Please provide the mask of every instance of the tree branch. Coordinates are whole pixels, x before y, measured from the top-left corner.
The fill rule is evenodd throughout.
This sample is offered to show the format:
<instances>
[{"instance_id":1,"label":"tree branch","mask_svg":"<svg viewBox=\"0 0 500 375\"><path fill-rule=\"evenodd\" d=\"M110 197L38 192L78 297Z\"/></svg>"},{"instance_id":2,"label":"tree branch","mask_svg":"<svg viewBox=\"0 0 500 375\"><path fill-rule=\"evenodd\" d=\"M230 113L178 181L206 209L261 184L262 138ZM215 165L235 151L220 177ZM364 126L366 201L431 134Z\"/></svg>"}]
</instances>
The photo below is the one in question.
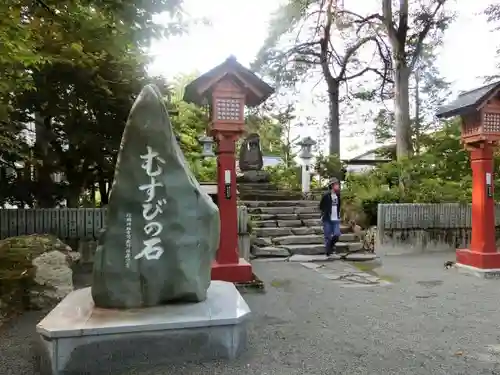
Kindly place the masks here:
<instances>
[{"instance_id":1,"label":"tree branch","mask_svg":"<svg viewBox=\"0 0 500 375\"><path fill-rule=\"evenodd\" d=\"M351 58L362 46L370 41L376 41L376 38L372 36L368 37L366 37L361 39L346 51L346 53L343 58L340 65L341 69L340 72L336 78L338 80L345 80L345 76L347 67Z\"/></svg>"},{"instance_id":2,"label":"tree branch","mask_svg":"<svg viewBox=\"0 0 500 375\"><path fill-rule=\"evenodd\" d=\"M321 59L320 57L322 71L326 81L328 88L337 83L330 70L329 65L328 53L329 49L329 43L331 35L331 29L333 22L333 14L332 10L333 6L333 0L328 0L327 5L327 14L326 21L324 27L324 33L322 38L320 41L320 47Z\"/></svg>"},{"instance_id":3,"label":"tree branch","mask_svg":"<svg viewBox=\"0 0 500 375\"><path fill-rule=\"evenodd\" d=\"M392 5L391 0L382 0L382 12L383 14L382 21L387 30L388 36L393 48L398 45L397 32L394 26L393 19Z\"/></svg>"},{"instance_id":4,"label":"tree branch","mask_svg":"<svg viewBox=\"0 0 500 375\"><path fill-rule=\"evenodd\" d=\"M399 19L398 27L397 32L397 39L399 42L399 44L404 46L405 44L409 27L408 26L409 0L400 0Z\"/></svg>"},{"instance_id":5,"label":"tree branch","mask_svg":"<svg viewBox=\"0 0 500 375\"><path fill-rule=\"evenodd\" d=\"M423 43L431 28L434 20L438 12L442 7L447 0L438 0L438 4L431 15L427 20L423 30L419 33L414 52L409 66L412 71L422 51Z\"/></svg>"}]
</instances>

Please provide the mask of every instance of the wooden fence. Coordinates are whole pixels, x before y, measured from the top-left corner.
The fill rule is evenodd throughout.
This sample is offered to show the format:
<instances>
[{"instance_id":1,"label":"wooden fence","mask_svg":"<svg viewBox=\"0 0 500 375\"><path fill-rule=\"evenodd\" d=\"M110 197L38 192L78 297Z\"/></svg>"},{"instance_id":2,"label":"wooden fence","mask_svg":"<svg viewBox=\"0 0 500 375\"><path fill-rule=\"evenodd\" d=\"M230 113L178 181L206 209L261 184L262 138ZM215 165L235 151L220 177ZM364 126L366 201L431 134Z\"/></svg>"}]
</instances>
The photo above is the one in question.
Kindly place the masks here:
<instances>
[{"instance_id":1,"label":"wooden fence","mask_svg":"<svg viewBox=\"0 0 500 375\"><path fill-rule=\"evenodd\" d=\"M452 250L459 248L464 248L469 245L472 225L470 204L448 203L441 204L378 204L376 252L381 253L398 253ZM500 239L500 204L496 204L495 210L497 239Z\"/></svg>"},{"instance_id":2,"label":"wooden fence","mask_svg":"<svg viewBox=\"0 0 500 375\"><path fill-rule=\"evenodd\" d=\"M104 226L106 219L106 208L90 208L62 209L0 209L0 239L22 235L37 234L53 234L73 247L77 246L83 257L84 262L91 262L95 248L95 242ZM249 216L246 206L238 206L238 228L240 255L248 260L250 249Z\"/></svg>"}]
</instances>

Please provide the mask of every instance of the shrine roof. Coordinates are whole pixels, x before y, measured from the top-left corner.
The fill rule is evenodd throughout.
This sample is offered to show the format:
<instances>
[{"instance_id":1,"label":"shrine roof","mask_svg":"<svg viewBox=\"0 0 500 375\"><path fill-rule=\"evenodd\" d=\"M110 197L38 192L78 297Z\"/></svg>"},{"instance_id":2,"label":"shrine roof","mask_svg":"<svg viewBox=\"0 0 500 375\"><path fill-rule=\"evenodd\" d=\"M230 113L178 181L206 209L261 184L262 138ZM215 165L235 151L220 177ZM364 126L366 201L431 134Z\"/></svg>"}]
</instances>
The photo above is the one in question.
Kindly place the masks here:
<instances>
[{"instance_id":1,"label":"shrine roof","mask_svg":"<svg viewBox=\"0 0 500 375\"><path fill-rule=\"evenodd\" d=\"M183 100L190 103L201 104L203 100L203 93L200 93L200 88L205 86L215 80L221 79L227 74L235 73L237 79L245 82L239 82L248 89L247 85L253 86L259 91L260 95L252 94L254 95L247 95L246 102L247 105L252 107L260 104L265 101L268 97L274 93L274 88L270 86L249 69L239 63L234 56L231 56L222 63L196 79L186 86Z\"/></svg>"},{"instance_id":2,"label":"shrine roof","mask_svg":"<svg viewBox=\"0 0 500 375\"><path fill-rule=\"evenodd\" d=\"M496 81L496 82L483 86L479 88L461 93L454 101L439 108L436 116L439 118L448 118L453 116L462 115L475 111L480 107L483 102L487 100L490 96L495 94L495 91L500 91L500 81Z\"/></svg>"}]
</instances>

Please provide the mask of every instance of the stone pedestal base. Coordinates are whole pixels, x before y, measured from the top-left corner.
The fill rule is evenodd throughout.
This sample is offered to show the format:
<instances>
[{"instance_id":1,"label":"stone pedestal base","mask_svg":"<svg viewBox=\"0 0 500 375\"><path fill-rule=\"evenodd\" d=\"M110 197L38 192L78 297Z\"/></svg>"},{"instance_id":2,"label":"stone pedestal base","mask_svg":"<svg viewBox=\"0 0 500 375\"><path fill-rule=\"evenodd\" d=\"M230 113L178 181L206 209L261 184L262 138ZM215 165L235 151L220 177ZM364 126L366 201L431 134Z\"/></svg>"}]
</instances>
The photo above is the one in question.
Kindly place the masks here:
<instances>
[{"instance_id":1,"label":"stone pedestal base","mask_svg":"<svg viewBox=\"0 0 500 375\"><path fill-rule=\"evenodd\" d=\"M253 277L253 273L251 264L243 258L240 258L238 263L222 264L216 261L212 264L212 268L211 275L212 280L221 280L234 283L239 283L248 282L252 281Z\"/></svg>"},{"instance_id":2,"label":"stone pedestal base","mask_svg":"<svg viewBox=\"0 0 500 375\"><path fill-rule=\"evenodd\" d=\"M237 181L238 183L245 182L249 182L254 183L263 182L265 183L270 182L270 176L269 172L262 170L252 170L250 171L244 171L242 174L237 176Z\"/></svg>"},{"instance_id":3,"label":"stone pedestal base","mask_svg":"<svg viewBox=\"0 0 500 375\"><path fill-rule=\"evenodd\" d=\"M248 306L233 284L219 281L213 281L208 291L208 297L206 301L194 304L168 305L144 309L117 310L101 309L94 306L89 288L78 290L71 293L36 326L39 337L37 355L40 367L39 372L44 375L70 374L117 373L122 369L133 369L170 363L219 358L235 358L246 346L246 320L250 313Z\"/></svg>"}]
</instances>

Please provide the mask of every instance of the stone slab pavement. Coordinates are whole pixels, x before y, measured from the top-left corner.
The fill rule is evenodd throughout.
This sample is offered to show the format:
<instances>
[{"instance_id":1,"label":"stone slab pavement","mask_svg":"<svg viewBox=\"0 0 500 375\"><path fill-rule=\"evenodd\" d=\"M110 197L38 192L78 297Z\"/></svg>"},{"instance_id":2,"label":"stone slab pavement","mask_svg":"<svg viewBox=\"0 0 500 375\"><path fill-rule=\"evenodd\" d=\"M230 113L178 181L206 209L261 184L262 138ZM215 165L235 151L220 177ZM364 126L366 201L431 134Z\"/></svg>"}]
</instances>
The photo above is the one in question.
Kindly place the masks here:
<instances>
[{"instance_id":1,"label":"stone slab pavement","mask_svg":"<svg viewBox=\"0 0 500 375\"><path fill-rule=\"evenodd\" d=\"M383 257L383 266L369 271L378 273L383 279L391 279L391 286L360 288L345 288L315 271L295 262L255 262L254 271L266 284L266 294L248 293L244 295L254 314L251 322L248 352L234 362L187 363L183 365L144 370L135 367L117 375L213 375L293 375L297 374L324 375L340 374L393 375L473 375L500 374L500 281L480 279L458 273L455 269L444 270L443 261L453 259L453 254ZM44 313L32 311L0 328L0 375L19 375L34 374L30 343L34 336L34 326Z\"/></svg>"}]
</instances>

